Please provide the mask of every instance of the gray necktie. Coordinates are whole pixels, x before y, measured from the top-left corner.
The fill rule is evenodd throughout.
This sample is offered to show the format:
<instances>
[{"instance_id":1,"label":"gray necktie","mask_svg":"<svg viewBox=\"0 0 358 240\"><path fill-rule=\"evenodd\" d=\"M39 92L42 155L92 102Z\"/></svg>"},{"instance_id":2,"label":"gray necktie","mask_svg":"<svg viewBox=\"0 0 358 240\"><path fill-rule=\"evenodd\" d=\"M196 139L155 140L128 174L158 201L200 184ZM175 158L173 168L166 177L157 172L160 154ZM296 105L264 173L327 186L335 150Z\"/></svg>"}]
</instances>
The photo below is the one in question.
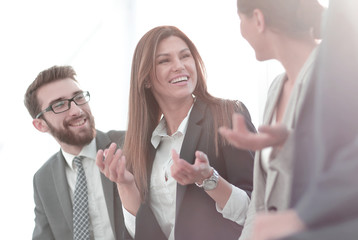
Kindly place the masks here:
<instances>
[{"instance_id":1,"label":"gray necktie","mask_svg":"<svg viewBox=\"0 0 358 240\"><path fill-rule=\"evenodd\" d=\"M90 239L89 228L89 221L88 202L88 198L87 185L85 173L82 164L82 157L75 157L73 161L77 167L77 178L75 188L73 206L73 223L74 235L73 240L84 240Z\"/></svg>"}]
</instances>

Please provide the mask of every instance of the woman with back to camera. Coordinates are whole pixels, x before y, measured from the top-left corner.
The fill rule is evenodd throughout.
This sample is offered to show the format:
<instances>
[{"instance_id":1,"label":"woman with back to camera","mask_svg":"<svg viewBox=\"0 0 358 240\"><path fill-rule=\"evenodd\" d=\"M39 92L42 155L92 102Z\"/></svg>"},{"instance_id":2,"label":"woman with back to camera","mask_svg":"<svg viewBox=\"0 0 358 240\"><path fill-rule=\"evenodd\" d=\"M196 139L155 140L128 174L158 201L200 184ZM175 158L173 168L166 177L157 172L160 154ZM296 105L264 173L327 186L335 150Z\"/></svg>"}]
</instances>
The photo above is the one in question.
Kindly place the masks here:
<instances>
[{"instance_id":1,"label":"woman with back to camera","mask_svg":"<svg viewBox=\"0 0 358 240\"><path fill-rule=\"evenodd\" d=\"M243 232L240 239L247 239L251 236L254 218L258 212L287 210L291 188L293 149L293 143L292 136L294 132L295 125L307 88L307 84L310 78L316 55L323 9L317 0L237 0L238 14L241 20L241 34L250 44L255 52L257 60L261 61L276 59L283 65L285 72L274 79L269 90L263 118L263 125L258 129L260 134L252 134L246 130L243 120L239 115L233 114L233 130L226 127L220 128L220 133L232 144L241 149L259 150L255 154L254 173L254 188Z\"/></svg>"},{"instance_id":2,"label":"woman with back to camera","mask_svg":"<svg viewBox=\"0 0 358 240\"><path fill-rule=\"evenodd\" d=\"M243 227L223 217L223 215L234 215L235 221L243 225L252 188L253 160L253 152L234 148L223 139L218 132L219 125L231 126L231 117L234 112L243 114L247 127L254 133L255 129L251 122L249 112L241 102L219 99L210 95L207 90L204 64L195 46L187 36L174 26L161 26L151 30L142 37L137 46L133 57L130 88L128 129L123 150L116 150L115 144L105 151L98 151L97 164L103 173L117 184L124 211L126 228L130 237L136 239L184 239L226 239L238 239ZM233 202L229 199L238 199L240 209L232 208Z\"/></svg>"}]
</instances>

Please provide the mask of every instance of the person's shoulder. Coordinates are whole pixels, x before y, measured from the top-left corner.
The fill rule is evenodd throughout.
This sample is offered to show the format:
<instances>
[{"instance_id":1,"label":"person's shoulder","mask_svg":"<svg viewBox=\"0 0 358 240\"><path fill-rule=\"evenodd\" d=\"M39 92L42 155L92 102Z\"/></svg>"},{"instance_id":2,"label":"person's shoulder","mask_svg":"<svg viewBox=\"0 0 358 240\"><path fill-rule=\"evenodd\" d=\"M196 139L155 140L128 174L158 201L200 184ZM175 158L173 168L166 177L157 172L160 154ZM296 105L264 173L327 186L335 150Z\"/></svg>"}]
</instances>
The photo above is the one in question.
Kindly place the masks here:
<instances>
[{"instance_id":1,"label":"person's shoulder","mask_svg":"<svg viewBox=\"0 0 358 240\"><path fill-rule=\"evenodd\" d=\"M100 130L96 129L97 135L97 136L99 135L103 135L101 136L105 135L109 136L112 140L113 137L114 139L117 138L123 137L125 135L126 131L120 130L110 130L106 132L104 132Z\"/></svg>"},{"instance_id":2,"label":"person's shoulder","mask_svg":"<svg viewBox=\"0 0 358 240\"><path fill-rule=\"evenodd\" d=\"M111 130L107 132L104 134L108 135L108 136L111 140L112 141L118 143L120 143L122 145L124 143L125 135L126 131L120 130Z\"/></svg>"},{"instance_id":3,"label":"person's shoulder","mask_svg":"<svg viewBox=\"0 0 358 240\"><path fill-rule=\"evenodd\" d=\"M124 137L126 132L125 131L115 130L111 130L106 133L110 138L120 138Z\"/></svg>"},{"instance_id":4,"label":"person's shoulder","mask_svg":"<svg viewBox=\"0 0 358 240\"><path fill-rule=\"evenodd\" d=\"M43 176L51 174L53 164L57 161L60 161L58 154L60 154L60 152L58 152L54 154L36 171L36 173L34 175L35 179L37 176L37 178Z\"/></svg>"},{"instance_id":5,"label":"person's shoulder","mask_svg":"<svg viewBox=\"0 0 358 240\"><path fill-rule=\"evenodd\" d=\"M249 119L251 119L249 112L247 108L243 102L239 100L228 100L230 104L234 107L234 111L237 113L239 113L243 114Z\"/></svg>"},{"instance_id":6,"label":"person's shoulder","mask_svg":"<svg viewBox=\"0 0 358 240\"><path fill-rule=\"evenodd\" d=\"M256 132L256 129L252 122L251 116L250 113L248 109L242 101L236 100L230 100L231 104L235 105L234 106L234 112L237 113L238 113L244 116L247 126L252 132ZM230 117L231 119L231 116Z\"/></svg>"},{"instance_id":7,"label":"person's shoulder","mask_svg":"<svg viewBox=\"0 0 358 240\"><path fill-rule=\"evenodd\" d=\"M282 73L276 76L271 83L269 88L269 92L276 91L280 86L280 84L281 86L284 80L285 82L286 75L285 71L284 73Z\"/></svg>"},{"instance_id":8,"label":"person's shoulder","mask_svg":"<svg viewBox=\"0 0 358 240\"><path fill-rule=\"evenodd\" d=\"M239 100L228 99L222 98L216 98L215 96L215 102L209 103L207 103L208 105L213 107L214 106L218 107L222 109L233 109L234 112L241 113L245 115L250 116L249 112L247 108L243 102ZM230 112L229 110L228 112ZM231 118L231 115L230 116Z\"/></svg>"}]
</instances>

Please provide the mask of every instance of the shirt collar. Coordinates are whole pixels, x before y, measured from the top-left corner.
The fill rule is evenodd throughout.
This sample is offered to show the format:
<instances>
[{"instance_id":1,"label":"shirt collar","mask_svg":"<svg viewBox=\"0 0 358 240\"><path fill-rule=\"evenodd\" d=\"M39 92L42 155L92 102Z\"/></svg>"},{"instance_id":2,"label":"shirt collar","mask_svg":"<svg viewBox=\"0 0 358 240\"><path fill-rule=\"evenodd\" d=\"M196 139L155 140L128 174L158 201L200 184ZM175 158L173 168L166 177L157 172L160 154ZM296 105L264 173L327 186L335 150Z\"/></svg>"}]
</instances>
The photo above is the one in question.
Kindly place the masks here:
<instances>
[{"instance_id":1,"label":"shirt collar","mask_svg":"<svg viewBox=\"0 0 358 240\"><path fill-rule=\"evenodd\" d=\"M92 160L96 159L96 138L94 138L88 145L84 146L78 156L83 156L89 159L93 159ZM63 155L68 165L72 170L74 169L73 160L76 156L66 152L62 149L61 150Z\"/></svg>"},{"instance_id":2,"label":"shirt collar","mask_svg":"<svg viewBox=\"0 0 358 240\"><path fill-rule=\"evenodd\" d=\"M155 149L157 148L160 142L162 137L167 136L168 136L166 127L167 125L164 117L163 115L159 123L155 129L152 134L151 141L152 144ZM192 105L188 112L186 116L183 120L179 126L177 131L173 134L173 136L179 133L180 133L183 135L185 135L188 123L188 119L189 117L194 104L192 104ZM194 101L195 103L195 98Z\"/></svg>"}]
</instances>

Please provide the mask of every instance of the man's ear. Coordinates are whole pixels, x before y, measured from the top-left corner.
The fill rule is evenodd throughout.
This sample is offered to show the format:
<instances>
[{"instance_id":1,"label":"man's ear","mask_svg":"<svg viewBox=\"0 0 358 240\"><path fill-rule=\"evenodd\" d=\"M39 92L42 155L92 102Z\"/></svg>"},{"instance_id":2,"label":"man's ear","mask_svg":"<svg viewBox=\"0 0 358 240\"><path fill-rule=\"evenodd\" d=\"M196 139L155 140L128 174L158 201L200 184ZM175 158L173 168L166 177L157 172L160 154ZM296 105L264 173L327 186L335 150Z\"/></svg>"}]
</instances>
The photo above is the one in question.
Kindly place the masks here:
<instances>
[{"instance_id":1,"label":"man's ear","mask_svg":"<svg viewBox=\"0 0 358 240\"><path fill-rule=\"evenodd\" d=\"M254 9L253 11L253 15L255 22L256 28L259 33L261 33L265 30L266 26L264 15L260 9Z\"/></svg>"},{"instance_id":2,"label":"man's ear","mask_svg":"<svg viewBox=\"0 0 358 240\"><path fill-rule=\"evenodd\" d=\"M34 127L41 132L48 132L49 129L47 123L42 119L33 119L32 124L33 122Z\"/></svg>"}]
</instances>

